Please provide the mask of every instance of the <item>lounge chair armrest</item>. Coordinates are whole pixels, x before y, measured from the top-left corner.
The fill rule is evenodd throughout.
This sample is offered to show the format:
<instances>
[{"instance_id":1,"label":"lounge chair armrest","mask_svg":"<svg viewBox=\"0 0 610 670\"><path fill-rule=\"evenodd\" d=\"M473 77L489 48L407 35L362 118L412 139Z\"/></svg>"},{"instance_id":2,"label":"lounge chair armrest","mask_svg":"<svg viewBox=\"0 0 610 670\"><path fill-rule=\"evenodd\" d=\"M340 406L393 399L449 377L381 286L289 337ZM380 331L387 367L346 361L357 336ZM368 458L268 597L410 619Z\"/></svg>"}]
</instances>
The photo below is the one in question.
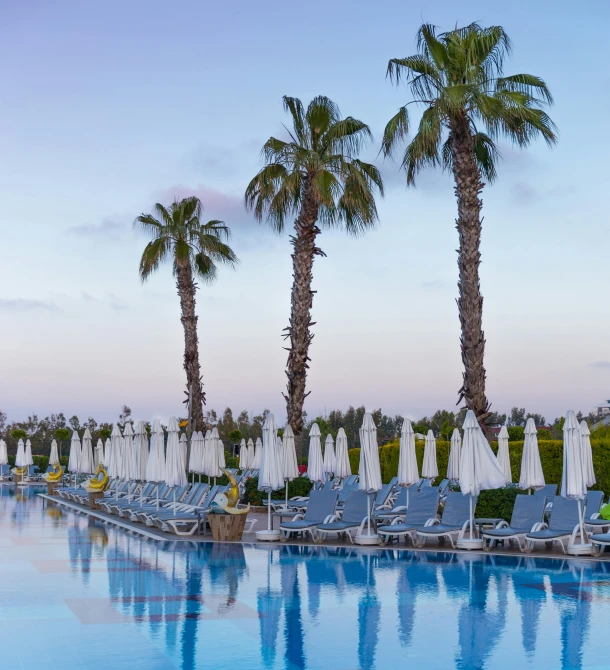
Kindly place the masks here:
<instances>
[{"instance_id":1,"label":"lounge chair armrest","mask_svg":"<svg viewBox=\"0 0 610 670\"><path fill-rule=\"evenodd\" d=\"M542 530L548 529L548 525L544 522L538 522L532 526L531 532L536 532Z\"/></svg>"},{"instance_id":2,"label":"lounge chair armrest","mask_svg":"<svg viewBox=\"0 0 610 670\"><path fill-rule=\"evenodd\" d=\"M397 516L393 518L389 525L396 525L404 522L404 517L400 516Z\"/></svg>"},{"instance_id":3,"label":"lounge chair armrest","mask_svg":"<svg viewBox=\"0 0 610 670\"><path fill-rule=\"evenodd\" d=\"M439 525L440 523L440 519L439 521L438 517L434 517L436 518L429 519L425 522L424 527L429 527L435 525Z\"/></svg>"},{"instance_id":4,"label":"lounge chair armrest","mask_svg":"<svg viewBox=\"0 0 610 670\"><path fill-rule=\"evenodd\" d=\"M502 521L498 523L495 527L495 529L508 528L510 527L509 523L507 521L503 520Z\"/></svg>"},{"instance_id":5,"label":"lounge chair armrest","mask_svg":"<svg viewBox=\"0 0 610 670\"><path fill-rule=\"evenodd\" d=\"M333 514L329 515L327 515L323 522L325 524L329 523L333 520L335 515Z\"/></svg>"},{"instance_id":6,"label":"lounge chair armrest","mask_svg":"<svg viewBox=\"0 0 610 670\"><path fill-rule=\"evenodd\" d=\"M577 524L574 528L570 540L570 545L576 544L576 539L580 534L580 524ZM585 524L583 524L583 529L584 537L581 537L581 543L587 543L588 537Z\"/></svg>"},{"instance_id":7,"label":"lounge chair armrest","mask_svg":"<svg viewBox=\"0 0 610 670\"><path fill-rule=\"evenodd\" d=\"M601 518L599 512L595 512L597 513L594 513L588 518L593 519L597 519Z\"/></svg>"},{"instance_id":8,"label":"lounge chair armrest","mask_svg":"<svg viewBox=\"0 0 610 670\"><path fill-rule=\"evenodd\" d=\"M305 515L302 513L298 513L290 520L293 521L303 520Z\"/></svg>"},{"instance_id":9,"label":"lounge chair armrest","mask_svg":"<svg viewBox=\"0 0 610 670\"><path fill-rule=\"evenodd\" d=\"M392 509L394 511L398 513L406 511L408 509L407 506L398 506Z\"/></svg>"},{"instance_id":10,"label":"lounge chair armrest","mask_svg":"<svg viewBox=\"0 0 610 670\"><path fill-rule=\"evenodd\" d=\"M331 523L335 521L339 521L341 518L340 514L335 514L333 515L332 515L325 520L325 523Z\"/></svg>"},{"instance_id":11,"label":"lounge chair armrest","mask_svg":"<svg viewBox=\"0 0 610 670\"><path fill-rule=\"evenodd\" d=\"M375 507L375 511L384 510L390 510L393 508L393 504L391 502L387 501L383 504Z\"/></svg>"}]
</instances>

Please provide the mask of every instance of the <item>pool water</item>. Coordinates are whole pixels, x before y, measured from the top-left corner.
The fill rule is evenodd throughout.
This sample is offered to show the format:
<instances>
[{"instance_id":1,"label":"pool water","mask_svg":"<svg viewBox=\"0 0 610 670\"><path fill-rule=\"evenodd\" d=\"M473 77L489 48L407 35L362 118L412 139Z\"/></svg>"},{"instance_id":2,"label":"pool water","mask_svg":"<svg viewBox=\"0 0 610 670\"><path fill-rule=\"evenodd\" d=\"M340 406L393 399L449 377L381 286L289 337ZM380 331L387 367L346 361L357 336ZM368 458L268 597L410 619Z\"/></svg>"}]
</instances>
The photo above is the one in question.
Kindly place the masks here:
<instances>
[{"instance_id":1,"label":"pool water","mask_svg":"<svg viewBox=\"0 0 610 670\"><path fill-rule=\"evenodd\" d=\"M31 488L16 492L14 485L0 485L0 669L23 668L133 669L198 668L247 670L257 668L283 669L456 668L466 670L485 668L610 668L610 563L444 553L291 546L159 542L147 540L46 502Z\"/></svg>"}]
</instances>

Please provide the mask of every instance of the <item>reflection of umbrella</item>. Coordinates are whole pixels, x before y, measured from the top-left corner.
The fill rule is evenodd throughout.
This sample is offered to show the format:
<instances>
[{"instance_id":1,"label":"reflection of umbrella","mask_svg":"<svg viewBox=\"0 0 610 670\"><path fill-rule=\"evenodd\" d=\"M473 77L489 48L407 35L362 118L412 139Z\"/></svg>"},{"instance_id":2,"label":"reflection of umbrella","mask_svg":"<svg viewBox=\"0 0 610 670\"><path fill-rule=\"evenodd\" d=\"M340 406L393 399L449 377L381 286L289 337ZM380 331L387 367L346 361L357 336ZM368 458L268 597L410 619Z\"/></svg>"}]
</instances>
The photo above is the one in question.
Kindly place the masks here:
<instances>
[{"instance_id":1,"label":"reflection of umbrella","mask_svg":"<svg viewBox=\"0 0 610 670\"><path fill-rule=\"evenodd\" d=\"M73 473L78 472L79 468L79 463L81 452L81 445L79 436L77 431L73 431L71 440L69 458L68 466L68 470Z\"/></svg>"},{"instance_id":2,"label":"reflection of umbrella","mask_svg":"<svg viewBox=\"0 0 610 670\"><path fill-rule=\"evenodd\" d=\"M515 585L514 591L520 606L521 614L521 621L522 643L527 656L532 659L536 649L540 615L542 609L543 603L540 590L525 587L515 582L515 578L512 579Z\"/></svg>"},{"instance_id":3,"label":"reflection of umbrella","mask_svg":"<svg viewBox=\"0 0 610 670\"><path fill-rule=\"evenodd\" d=\"M335 456L333 439L331 434L328 434L325 441L323 464L324 472L329 474L333 474L336 470L336 458Z\"/></svg>"},{"instance_id":4,"label":"reflection of umbrella","mask_svg":"<svg viewBox=\"0 0 610 670\"><path fill-rule=\"evenodd\" d=\"M409 493L408 488L418 483L420 479L415 449L415 438L411 423L409 419L405 417L401 432L400 441L398 471L398 483L400 486L407 487L407 507Z\"/></svg>"},{"instance_id":5,"label":"reflection of umbrella","mask_svg":"<svg viewBox=\"0 0 610 670\"><path fill-rule=\"evenodd\" d=\"M281 450L282 458L282 470L284 479L286 483L286 506L288 506L288 482L296 479L299 475L293 430L289 424L284 431Z\"/></svg>"},{"instance_id":6,"label":"reflection of umbrella","mask_svg":"<svg viewBox=\"0 0 610 670\"><path fill-rule=\"evenodd\" d=\"M307 470L307 476L314 485L325 481L325 475L323 461L320 438L320 428L315 422L310 429L309 435L310 439L309 446Z\"/></svg>"},{"instance_id":7,"label":"reflection of umbrella","mask_svg":"<svg viewBox=\"0 0 610 670\"><path fill-rule=\"evenodd\" d=\"M545 484L545 480L541 464L537 438L537 431L534 420L530 417L526 422L520 474L519 487L524 490L529 489L537 489L542 488Z\"/></svg>"},{"instance_id":8,"label":"reflection of umbrella","mask_svg":"<svg viewBox=\"0 0 610 670\"><path fill-rule=\"evenodd\" d=\"M78 468L80 473L85 474L93 474L94 470L94 466L92 448L92 439L90 429L86 428L83 435L82 444L81 455Z\"/></svg>"},{"instance_id":9,"label":"reflection of umbrella","mask_svg":"<svg viewBox=\"0 0 610 670\"><path fill-rule=\"evenodd\" d=\"M399 638L402 646L408 647L411 643L414 623L416 599L416 588L414 589L410 586L408 578L408 569L403 569L399 571L399 576L397 590L398 626Z\"/></svg>"},{"instance_id":10,"label":"reflection of umbrella","mask_svg":"<svg viewBox=\"0 0 610 670\"><path fill-rule=\"evenodd\" d=\"M376 428L371 413L367 411L364 415L362 425L359 431L360 445L359 482L358 489L367 492L367 533L357 535L355 540L364 543L377 541L378 536L371 533L371 494L376 493L382 488L382 484Z\"/></svg>"},{"instance_id":11,"label":"reflection of umbrella","mask_svg":"<svg viewBox=\"0 0 610 670\"><path fill-rule=\"evenodd\" d=\"M512 483L512 476L509 452L509 434L506 425L503 425L498 436L498 449L497 458L498 464L505 475L507 485Z\"/></svg>"},{"instance_id":12,"label":"reflection of umbrella","mask_svg":"<svg viewBox=\"0 0 610 670\"><path fill-rule=\"evenodd\" d=\"M134 447L136 452L137 474L136 479L142 480L146 480L146 471L149 453L148 439L146 429L146 425L144 421L139 421L135 427L135 431Z\"/></svg>"},{"instance_id":13,"label":"reflection of umbrella","mask_svg":"<svg viewBox=\"0 0 610 670\"><path fill-rule=\"evenodd\" d=\"M296 670L302 670L307 666L304 651L304 640L301 607L300 589L297 565L294 561L280 563L281 576L281 586L285 612L284 616L286 660L287 667Z\"/></svg>"},{"instance_id":14,"label":"reflection of umbrella","mask_svg":"<svg viewBox=\"0 0 610 670\"><path fill-rule=\"evenodd\" d=\"M367 561L367 580L366 591L363 595L358 604L358 651L359 667L363 670L368 670L374 668L375 664L375 654L378 641L381 615L381 606L374 589L369 591L370 555L366 557Z\"/></svg>"},{"instance_id":15,"label":"reflection of umbrella","mask_svg":"<svg viewBox=\"0 0 610 670\"><path fill-rule=\"evenodd\" d=\"M582 443L583 469L583 474L585 481L587 487L591 487L596 483L596 479L593 466L592 453L590 438L591 434L586 421L583 419L580 423Z\"/></svg>"},{"instance_id":16,"label":"reflection of umbrella","mask_svg":"<svg viewBox=\"0 0 610 670\"><path fill-rule=\"evenodd\" d=\"M583 669L583 650L590 626L590 616L591 606L590 595L587 589L581 587L581 582L586 581L582 569L578 586L573 591L578 595L573 599L566 599L560 589L556 601L559 606L560 616L562 649L561 654L562 667L577 670ZM556 595L551 580L551 590L554 596Z\"/></svg>"},{"instance_id":17,"label":"reflection of umbrella","mask_svg":"<svg viewBox=\"0 0 610 670\"><path fill-rule=\"evenodd\" d=\"M247 466L248 469L254 469L255 455L255 449L253 439L249 438L247 444L248 455Z\"/></svg>"},{"instance_id":18,"label":"reflection of umbrella","mask_svg":"<svg viewBox=\"0 0 610 670\"><path fill-rule=\"evenodd\" d=\"M278 450L277 437L277 431L273 414L269 413L266 418L263 427L263 442L261 463L258 482L258 490L268 492L268 526L267 533L273 534L271 523L271 492L282 487L284 483L281 454ZM264 531L257 533L257 537L264 537Z\"/></svg>"},{"instance_id":19,"label":"reflection of umbrella","mask_svg":"<svg viewBox=\"0 0 610 670\"><path fill-rule=\"evenodd\" d=\"M175 497L176 491L176 487L181 487L187 484L185 456L179 440L179 427L176 417L170 417L168 427L168 434L166 460L166 469L164 479L168 486L173 489L174 511L176 511L176 501Z\"/></svg>"},{"instance_id":20,"label":"reflection of umbrella","mask_svg":"<svg viewBox=\"0 0 610 670\"><path fill-rule=\"evenodd\" d=\"M342 479L351 476L351 468L348 453L348 444L346 435L343 426L338 431L335 445L336 467L335 476Z\"/></svg>"},{"instance_id":21,"label":"reflection of umbrella","mask_svg":"<svg viewBox=\"0 0 610 670\"><path fill-rule=\"evenodd\" d=\"M563 467L561 493L563 497L578 500L581 544L585 542L582 508L582 499L586 497L587 493L586 474L583 469L582 438L580 426L573 411L567 411L563 429Z\"/></svg>"},{"instance_id":22,"label":"reflection of umbrella","mask_svg":"<svg viewBox=\"0 0 610 670\"><path fill-rule=\"evenodd\" d=\"M262 452L262 443L261 438L257 438L255 443L254 458L252 468L256 470L259 470L261 466Z\"/></svg>"},{"instance_id":23,"label":"reflection of umbrella","mask_svg":"<svg viewBox=\"0 0 610 670\"><path fill-rule=\"evenodd\" d=\"M429 430L426 436L425 441L424 458L422 468L422 477L429 479L436 479L438 476L438 469L436 451L436 441L432 430Z\"/></svg>"},{"instance_id":24,"label":"reflection of umbrella","mask_svg":"<svg viewBox=\"0 0 610 670\"><path fill-rule=\"evenodd\" d=\"M459 480L459 466L461 451L461 436L459 431L456 427L452 432L450 451L447 472L447 478L452 481L456 481Z\"/></svg>"},{"instance_id":25,"label":"reflection of umbrella","mask_svg":"<svg viewBox=\"0 0 610 670\"><path fill-rule=\"evenodd\" d=\"M281 612L282 600L281 594L276 591L271 589L270 582L270 571L271 553L270 551L268 556L267 577L267 584L266 588L258 589L257 594L257 606L260 628L260 634L261 652L263 667L270 668L274 666L276 654L277 641L279 630L279 621ZM265 441L265 429L263 426L263 450ZM265 420L265 425L267 425L269 414Z\"/></svg>"},{"instance_id":26,"label":"reflection of umbrella","mask_svg":"<svg viewBox=\"0 0 610 670\"><path fill-rule=\"evenodd\" d=\"M239 469L244 470L248 468L248 452L246 443L245 439L242 439L240 444L239 459Z\"/></svg>"}]
</instances>

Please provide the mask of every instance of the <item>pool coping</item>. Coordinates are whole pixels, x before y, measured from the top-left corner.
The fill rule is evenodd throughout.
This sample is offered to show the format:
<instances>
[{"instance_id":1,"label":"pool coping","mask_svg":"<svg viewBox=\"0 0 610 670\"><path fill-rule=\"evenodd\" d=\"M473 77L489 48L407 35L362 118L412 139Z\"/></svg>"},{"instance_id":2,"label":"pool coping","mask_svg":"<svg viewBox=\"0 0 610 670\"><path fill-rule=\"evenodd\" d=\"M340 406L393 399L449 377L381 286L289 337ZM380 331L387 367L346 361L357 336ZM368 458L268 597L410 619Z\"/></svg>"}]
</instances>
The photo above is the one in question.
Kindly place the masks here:
<instances>
[{"instance_id":1,"label":"pool coping","mask_svg":"<svg viewBox=\"0 0 610 670\"><path fill-rule=\"evenodd\" d=\"M437 545L427 544L423 547L418 547L392 544L388 545L371 545L365 547L353 544L327 542L323 544L317 544L305 541L287 540L283 542L256 542L253 531L251 538L245 537L237 541L222 543L252 545L262 548L267 547L271 549L284 546L306 546L334 548L352 548L362 552L391 550L415 552L440 552L469 555L490 556L501 556L535 558L544 558L556 560L587 561L595 561L610 562L610 554L574 556L562 553L534 551L530 553L524 553L517 551L508 551L496 548L492 551L476 550L466 550L454 548L449 545ZM198 544L204 542L214 542L212 535L180 536L167 533L131 522L127 522L114 515L95 511L76 503L38 492L38 496L54 503L62 505L76 512L84 513L105 523L110 523L127 532L138 534L148 539L161 542L181 544L185 543Z\"/></svg>"}]
</instances>

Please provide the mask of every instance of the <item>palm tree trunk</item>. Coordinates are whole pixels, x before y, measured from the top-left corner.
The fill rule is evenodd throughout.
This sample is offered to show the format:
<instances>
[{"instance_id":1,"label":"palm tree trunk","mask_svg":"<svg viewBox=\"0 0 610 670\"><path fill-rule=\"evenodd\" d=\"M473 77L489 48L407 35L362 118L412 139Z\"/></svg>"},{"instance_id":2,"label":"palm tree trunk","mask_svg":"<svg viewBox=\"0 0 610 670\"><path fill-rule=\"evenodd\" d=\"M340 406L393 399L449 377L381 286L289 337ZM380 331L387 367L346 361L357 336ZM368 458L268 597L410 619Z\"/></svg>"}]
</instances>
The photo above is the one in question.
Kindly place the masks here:
<instances>
[{"instance_id":1,"label":"palm tree trunk","mask_svg":"<svg viewBox=\"0 0 610 670\"><path fill-rule=\"evenodd\" d=\"M284 396L287 404L288 423L293 429L295 435L299 435L303 427L303 409L305 398L310 394L305 392L309 358L308 353L313 336L310 329L313 324L311 320L311 311L314 292L311 290L314 255L323 255L322 251L315 246L316 237L321 231L316 225L319 208L315 199L305 185L301 210L295 222L296 235L290 239L294 249L292 256L293 262L293 283L291 297L291 313L289 325L285 330L290 342L286 373L288 379L287 392Z\"/></svg>"},{"instance_id":2,"label":"palm tree trunk","mask_svg":"<svg viewBox=\"0 0 610 670\"><path fill-rule=\"evenodd\" d=\"M193 280L192 268L190 264L182 266L177 265L177 286L181 309L181 321L183 326L185 339L184 366L186 374L191 408L192 426L193 431L204 431L203 406L205 399L205 394L203 393L199 359L197 325L198 318L195 311L195 300L196 286Z\"/></svg>"},{"instance_id":3,"label":"palm tree trunk","mask_svg":"<svg viewBox=\"0 0 610 670\"><path fill-rule=\"evenodd\" d=\"M485 391L486 373L484 365L485 340L482 325L483 299L480 289L479 269L480 261L481 218L482 200L478 197L484 186L473 154L472 137L467 119L465 117L452 122L450 132L453 161L453 171L458 208L458 216L456 223L459 236L458 264L459 272L459 296L457 301L461 328L461 351L464 368L463 377L463 384L459 392L458 404L464 399L466 407L474 411L482 427L485 428L485 420L489 414L489 404Z\"/></svg>"}]
</instances>

